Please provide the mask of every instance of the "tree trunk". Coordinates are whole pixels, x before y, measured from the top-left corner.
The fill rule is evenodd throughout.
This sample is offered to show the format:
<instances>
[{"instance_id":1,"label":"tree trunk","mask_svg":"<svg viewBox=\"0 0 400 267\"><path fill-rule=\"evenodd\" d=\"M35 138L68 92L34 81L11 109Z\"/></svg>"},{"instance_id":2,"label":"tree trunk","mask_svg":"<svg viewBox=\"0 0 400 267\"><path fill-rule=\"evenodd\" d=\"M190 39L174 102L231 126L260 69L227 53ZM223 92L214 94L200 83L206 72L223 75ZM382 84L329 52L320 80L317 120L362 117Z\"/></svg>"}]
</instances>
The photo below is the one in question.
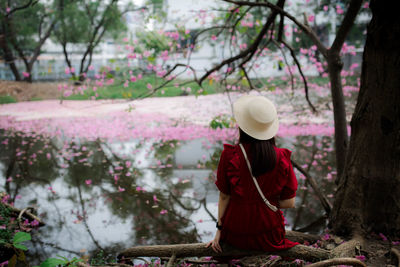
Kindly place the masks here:
<instances>
[{"instance_id":1,"label":"tree trunk","mask_svg":"<svg viewBox=\"0 0 400 267\"><path fill-rule=\"evenodd\" d=\"M337 173L337 177L336 181L339 182L341 177L343 173L348 146L348 140L347 123L345 107L345 103L343 93L341 78L341 72L343 64L338 51L333 51L329 48L327 58L328 66L332 100L334 116L335 136L336 159Z\"/></svg>"},{"instance_id":2,"label":"tree trunk","mask_svg":"<svg viewBox=\"0 0 400 267\"><path fill-rule=\"evenodd\" d=\"M330 222L335 233L343 235L352 234L359 231L371 231L391 236L400 236L400 91L400 16L394 7L395 1L385 1L371 0L370 5L373 16L367 30L367 37L364 52L361 79L361 85L356 107L351 123L352 134L343 177L338 186Z\"/></svg>"},{"instance_id":3,"label":"tree trunk","mask_svg":"<svg viewBox=\"0 0 400 267\"><path fill-rule=\"evenodd\" d=\"M4 55L4 58L6 62L9 66L14 76L16 81L21 81L21 77L15 63L13 54L7 43L6 35L3 33L4 34L0 34L0 46L3 51Z\"/></svg>"}]
</instances>

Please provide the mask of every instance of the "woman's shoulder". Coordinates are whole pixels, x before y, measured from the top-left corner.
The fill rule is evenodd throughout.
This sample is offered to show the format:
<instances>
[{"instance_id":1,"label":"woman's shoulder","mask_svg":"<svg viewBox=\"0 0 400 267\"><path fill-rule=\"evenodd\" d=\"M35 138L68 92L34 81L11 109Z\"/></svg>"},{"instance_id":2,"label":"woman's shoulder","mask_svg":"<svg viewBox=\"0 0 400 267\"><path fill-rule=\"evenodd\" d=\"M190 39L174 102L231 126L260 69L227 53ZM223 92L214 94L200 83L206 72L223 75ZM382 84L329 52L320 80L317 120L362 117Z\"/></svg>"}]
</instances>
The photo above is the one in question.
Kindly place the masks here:
<instances>
[{"instance_id":1,"label":"woman's shoulder","mask_svg":"<svg viewBox=\"0 0 400 267\"><path fill-rule=\"evenodd\" d=\"M229 154L234 153L236 150L237 145L233 145L225 143L224 145L223 143L223 149L222 153Z\"/></svg>"},{"instance_id":2,"label":"woman's shoulder","mask_svg":"<svg viewBox=\"0 0 400 267\"><path fill-rule=\"evenodd\" d=\"M289 161L292 153L292 151L286 148L280 148L275 146L275 150L279 156L280 156L285 159L289 159Z\"/></svg>"},{"instance_id":3,"label":"woman's shoulder","mask_svg":"<svg viewBox=\"0 0 400 267\"><path fill-rule=\"evenodd\" d=\"M221 157L224 161L228 161L232 162L233 161L236 163L237 163L238 159L239 159L237 149L238 145L224 144L223 146L223 150L221 156ZM238 165L237 164L233 164L236 165Z\"/></svg>"},{"instance_id":4,"label":"woman's shoulder","mask_svg":"<svg viewBox=\"0 0 400 267\"><path fill-rule=\"evenodd\" d=\"M290 167L291 157L292 151L288 149L275 147L275 150L277 154L277 162L281 169L285 170Z\"/></svg>"}]
</instances>

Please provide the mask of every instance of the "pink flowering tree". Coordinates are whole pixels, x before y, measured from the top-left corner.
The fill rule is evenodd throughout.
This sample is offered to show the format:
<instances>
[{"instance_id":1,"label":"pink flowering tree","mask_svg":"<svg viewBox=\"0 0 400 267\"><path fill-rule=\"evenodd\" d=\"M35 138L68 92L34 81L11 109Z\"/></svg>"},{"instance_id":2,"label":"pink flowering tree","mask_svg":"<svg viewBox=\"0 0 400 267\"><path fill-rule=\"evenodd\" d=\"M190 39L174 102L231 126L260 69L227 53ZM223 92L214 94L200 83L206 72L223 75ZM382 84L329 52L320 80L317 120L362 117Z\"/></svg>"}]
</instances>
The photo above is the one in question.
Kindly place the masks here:
<instances>
[{"instance_id":1,"label":"pink flowering tree","mask_svg":"<svg viewBox=\"0 0 400 267\"><path fill-rule=\"evenodd\" d=\"M309 98L309 87L300 56L307 56L319 74L329 76L333 108L335 128L335 144L338 178L340 178L344 168L348 145L348 127L342 82L342 70L343 66L342 57L343 53L354 53L354 47L348 46L345 41L362 7L362 0L354 0L345 5L340 2L328 2L322 6L316 4L312 5L309 0L302 8L304 14L298 14L298 8L293 8L289 2L281 0L275 4L263 2L224 0L225 4L222 8L218 9L218 14L201 10L197 16L197 19L205 22L211 20L211 25L196 32L191 40L186 46L184 56L186 63L179 62L167 69L162 66L155 71L166 81L158 86L151 88L153 92L163 88L174 81L183 73L189 73L195 82L203 87L206 80L210 83L214 81L220 82L228 90L243 87L249 89L256 89L260 87L250 75L260 71L261 62L269 55L277 51L283 54L275 57L278 62L278 66L285 69L290 78L293 89L298 79L302 81L306 99L311 109L317 113L316 108ZM191 56L206 37L211 43L216 42L228 51L223 59L201 73L191 65ZM319 36L316 31L317 27L316 20L318 16L332 9L339 26L331 30L334 34L331 44L324 41L324 36ZM311 46L297 51L289 37L295 32L308 40ZM163 53L160 58L166 57L171 52L176 51L176 47L171 46L170 50ZM318 6L321 14L314 13ZM176 34L181 34L178 29ZM179 39L185 38L178 35ZM229 80L234 86L229 85Z\"/></svg>"}]
</instances>

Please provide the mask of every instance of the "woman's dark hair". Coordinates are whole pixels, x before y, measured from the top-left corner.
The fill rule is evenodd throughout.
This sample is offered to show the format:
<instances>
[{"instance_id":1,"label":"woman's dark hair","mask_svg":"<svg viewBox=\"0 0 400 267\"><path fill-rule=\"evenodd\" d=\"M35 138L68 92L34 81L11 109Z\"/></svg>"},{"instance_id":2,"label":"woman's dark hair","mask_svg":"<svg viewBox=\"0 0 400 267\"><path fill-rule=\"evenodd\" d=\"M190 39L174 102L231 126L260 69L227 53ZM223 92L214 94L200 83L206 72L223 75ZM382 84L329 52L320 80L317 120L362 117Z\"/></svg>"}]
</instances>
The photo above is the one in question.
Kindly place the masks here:
<instances>
[{"instance_id":1,"label":"woman's dark hair","mask_svg":"<svg viewBox=\"0 0 400 267\"><path fill-rule=\"evenodd\" d=\"M259 140L252 137L247 134L241 129L239 127L239 142L244 144L246 143L251 145L249 159L250 157L250 162L252 169L252 174L256 177L274 169L276 164L277 158L276 153L274 148L275 144L275 139L274 137L270 139L266 140Z\"/></svg>"}]
</instances>

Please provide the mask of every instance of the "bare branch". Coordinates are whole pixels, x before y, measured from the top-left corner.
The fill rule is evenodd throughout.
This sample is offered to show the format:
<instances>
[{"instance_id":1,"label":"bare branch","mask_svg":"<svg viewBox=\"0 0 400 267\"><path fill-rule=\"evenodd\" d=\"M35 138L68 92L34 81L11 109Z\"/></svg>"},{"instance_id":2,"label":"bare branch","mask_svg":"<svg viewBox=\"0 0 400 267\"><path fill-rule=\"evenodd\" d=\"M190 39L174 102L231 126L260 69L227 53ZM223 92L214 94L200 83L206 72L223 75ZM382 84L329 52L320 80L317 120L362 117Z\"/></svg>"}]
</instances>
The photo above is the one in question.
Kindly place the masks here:
<instances>
[{"instance_id":1,"label":"bare branch","mask_svg":"<svg viewBox=\"0 0 400 267\"><path fill-rule=\"evenodd\" d=\"M252 89L256 88L253 86L251 81L246 70L242 65L241 67L240 67L244 74L246 79L247 79L248 82L251 89Z\"/></svg>"},{"instance_id":2,"label":"bare branch","mask_svg":"<svg viewBox=\"0 0 400 267\"><path fill-rule=\"evenodd\" d=\"M297 169L305 176L307 181L311 186L319 199L327 214L329 214L332 208L332 206L331 204L328 200L322 193L319 189L317 184L314 179L310 176L310 174L306 171L296 162L292 160L291 163L292 161L293 166Z\"/></svg>"},{"instance_id":3,"label":"bare branch","mask_svg":"<svg viewBox=\"0 0 400 267\"><path fill-rule=\"evenodd\" d=\"M256 2L242 1L226 0L222 0L222 1L234 4L241 6L262 6L270 8L275 11L283 15L288 18L292 21L301 29L307 34L317 47L322 54L326 57L327 57L327 48L324 46L315 33L312 29L312 28L300 22L293 16L287 12L277 5L275 5L269 2Z\"/></svg>"},{"instance_id":4,"label":"bare branch","mask_svg":"<svg viewBox=\"0 0 400 267\"><path fill-rule=\"evenodd\" d=\"M199 83L200 84L211 74L216 71L220 70L223 66L228 65L237 60L242 58L247 57L241 64L245 64L254 54L257 49L257 48L264 36L266 34L272 23L275 19L278 13L277 11L273 11L269 17L261 30L254 41L248 48L237 55L229 58L223 61L219 64L213 68L209 70L200 78ZM280 0L277 4L282 4L286 0Z\"/></svg>"},{"instance_id":5,"label":"bare branch","mask_svg":"<svg viewBox=\"0 0 400 267\"><path fill-rule=\"evenodd\" d=\"M330 49L331 50L340 52L340 50L344 42L347 35L354 23L355 19L355 18L359 12L363 0L351 0L350 3L344 18L342 22L336 35L336 37Z\"/></svg>"},{"instance_id":6,"label":"bare branch","mask_svg":"<svg viewBox=\"0 0 400 267\"><path fill-rule=\"evenodd\" d=\"M311 108L313 112L317 112L316 108L314 106L311 102L309 98L309 94L308 83L304 74L302 70L301 65L296 56L293 48L286 42L282 40L281 43L285 45L290 51L291 55L297 66L299 72L302 78L304 85L305 90L305 94L307 102Z\"/></svg>"},{"instance_id":7,"label":"bare branch","mask_svg":"<svg viewBox=\"0 0 400 267\"><path fill-rule=\"evenodd\" d=\"M13 9L4 16L7 18L14 13L19 10L22 10L34 5L38 3L39 0L34 1L32 0L28 0L30 1L25 4L20 6Z\"/></svg>"}]
</instances>

